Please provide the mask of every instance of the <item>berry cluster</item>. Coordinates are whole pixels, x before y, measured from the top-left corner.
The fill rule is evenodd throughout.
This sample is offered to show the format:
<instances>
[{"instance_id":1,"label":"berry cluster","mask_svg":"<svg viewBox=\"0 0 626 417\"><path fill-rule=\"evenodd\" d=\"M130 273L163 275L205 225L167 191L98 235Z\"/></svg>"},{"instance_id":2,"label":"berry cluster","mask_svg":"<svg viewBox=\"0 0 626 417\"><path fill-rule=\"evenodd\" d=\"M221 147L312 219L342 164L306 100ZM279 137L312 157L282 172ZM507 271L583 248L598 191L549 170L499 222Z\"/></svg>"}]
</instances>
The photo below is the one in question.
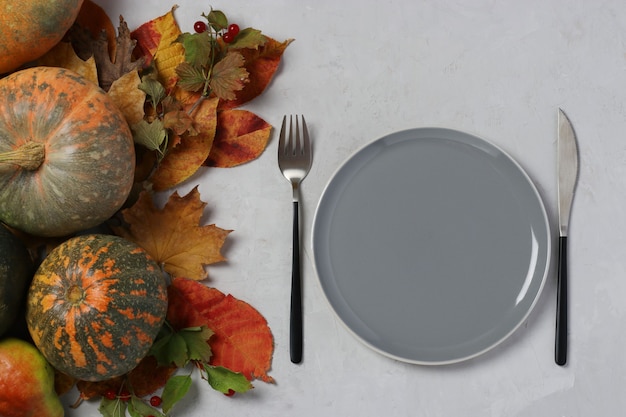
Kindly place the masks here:
<instances>
[{"instance_id":1,"label":"berry cluster","mask_svg":"<svg viewBox=\"0 0 626 417\"><path fill-rule=\"evenodd\" d=\"M118 393L114 390L110 389L105 391L103 395L105 399L112 400L118 399L123 402L128 402L131 398L131 393L127 390L122 390ZM150 398L150 405L154 407L160 407L162 403L162 398L156 395L155 395ZM147 416L150 417L155 417L153 416Z\"/></svg>"},{"instance_id":2,"label":"berry cluster","mask_svg":"<svg viewBox=\"0 0 626 417\"><path fill-rule=\"evenodd\" d=\"M227 29L222 35L222 38L225 43L231 43L240 31L239 25L235 24L230 24ZM196 21L194 24L194 31L197 33L201 33L205 32L208 28L207 24L202 21Z\"/></svg>"}]
</instances>

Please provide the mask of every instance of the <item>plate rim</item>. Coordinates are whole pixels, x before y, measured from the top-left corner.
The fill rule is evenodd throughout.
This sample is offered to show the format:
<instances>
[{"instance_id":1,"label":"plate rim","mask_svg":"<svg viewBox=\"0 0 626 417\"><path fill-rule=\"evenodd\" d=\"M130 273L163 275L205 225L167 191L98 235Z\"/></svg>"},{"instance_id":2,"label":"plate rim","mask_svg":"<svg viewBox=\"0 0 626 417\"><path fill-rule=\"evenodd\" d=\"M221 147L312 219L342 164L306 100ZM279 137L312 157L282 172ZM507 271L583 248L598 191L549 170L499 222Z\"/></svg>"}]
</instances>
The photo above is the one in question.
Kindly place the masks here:
<instances>
[{"instance_id":1,"label":"plate rim","mask_svg":"<svg viewBox=\"0 0 626 417\"><path fill-rule=\"evenodd\" d=\"M373 351L385 357L409 364L432 366L448 365L463 362L481 356L497 347L507 340L522 326L536 306L543 293L552 262L553 245L552 240L553 236L545 203L535 183L528 173L515 158L497 144L481 136L453 128L429 126L398 130L381 136L362 145L341 161L326 182L318 199L312 221L310 242L312 253L312 262L317 282L327 304L335 317L348 332L358 341ZM434 131L438 132L437 138L442 138L446 132L476 139L495 150L508 159L523 177L538 201L546 234L546 261L539 286L533 300L525 312L514 326L494 343L482 349L467 355L447 360L423 360L405 357L393 354L367 341L353 329L346 322L334 307L324 287L318 266L315 244L318 233L317 228L318 219L323 201L334 181L347 164L369 147L386 140L401 140L393 137L406 135L416 132L424 132L426 131Z\"/></svg>"}]
</instances>

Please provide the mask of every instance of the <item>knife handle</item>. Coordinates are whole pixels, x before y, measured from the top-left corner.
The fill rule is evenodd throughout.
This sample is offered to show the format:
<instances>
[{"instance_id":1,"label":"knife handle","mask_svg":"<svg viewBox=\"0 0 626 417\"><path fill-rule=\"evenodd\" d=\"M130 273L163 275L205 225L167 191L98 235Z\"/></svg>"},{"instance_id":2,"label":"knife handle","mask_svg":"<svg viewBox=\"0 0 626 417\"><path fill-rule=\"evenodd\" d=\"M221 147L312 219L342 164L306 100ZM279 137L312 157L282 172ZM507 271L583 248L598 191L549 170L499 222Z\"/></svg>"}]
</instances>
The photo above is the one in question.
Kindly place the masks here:
<instances>
[{"instance_id":1,"label":"knife handle","mask_svg":"<svg viewBox=\"0 0 626 417\"><path fill-rule=\"evenodd\" d=\"M567 361L567 348L568 342L567 338L568 324L568 316L567 312L568 308L567 297L568 288L567 257L567 236L559 236L559 258L557 284L557 306L556 329L555 354L555 362L561 366L565 365Z\"/></svg>"}]
</instances>

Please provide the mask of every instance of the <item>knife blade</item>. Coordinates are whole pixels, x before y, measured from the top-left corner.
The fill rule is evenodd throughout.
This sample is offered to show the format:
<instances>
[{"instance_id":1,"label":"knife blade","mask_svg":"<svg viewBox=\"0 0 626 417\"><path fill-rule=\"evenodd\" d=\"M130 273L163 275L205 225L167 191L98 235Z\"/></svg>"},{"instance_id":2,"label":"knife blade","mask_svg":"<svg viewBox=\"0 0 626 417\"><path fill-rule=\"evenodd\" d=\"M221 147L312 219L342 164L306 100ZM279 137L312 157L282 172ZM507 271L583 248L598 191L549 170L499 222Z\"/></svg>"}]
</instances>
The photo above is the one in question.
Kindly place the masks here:
<instances>
[{"instance_id":1,"label":"knife blade","mask_svg":"<svg viewBox=\"0 0 626 417\"><path fill-rule=\"evenodd\" d=\"M568 230L573 199L578 178L579 164L579 157L575 131L569 119L563 110L559 108L558 117L557 164L558 182L557 186L558 200L559 239L557 286L557 306L555 352L555 362L561 366L567 364L568 334L568 255Z\"/></svg>"}]
</instances>

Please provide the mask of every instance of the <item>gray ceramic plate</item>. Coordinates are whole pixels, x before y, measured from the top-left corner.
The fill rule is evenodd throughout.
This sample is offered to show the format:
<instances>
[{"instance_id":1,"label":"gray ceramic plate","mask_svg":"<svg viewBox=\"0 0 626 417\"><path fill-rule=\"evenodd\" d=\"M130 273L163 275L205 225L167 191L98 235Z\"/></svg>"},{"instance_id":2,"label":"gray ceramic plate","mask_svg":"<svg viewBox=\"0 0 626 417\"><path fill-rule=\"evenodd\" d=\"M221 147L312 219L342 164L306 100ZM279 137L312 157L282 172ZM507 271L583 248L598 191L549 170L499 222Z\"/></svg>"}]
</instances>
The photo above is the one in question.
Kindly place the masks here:
<instances>
[{"instance_id":1,"label":"gray ceramic plate","mask_svg":"<svg viewBox=\"0 0 626 417\"><path fill-rule=\"evenodd\" d=\"M312 238L315 267L325 295L339 318L356 337L378 352L402 361L423 364L446 364L475 357L502 342L524 321L538 299L548 272L551 246L549 226L544 205L533 183L519 165L499 148L475 136L448 129L424 128L398 132L382 138L361 149L341 166L324 190L315 215Z\"/></svg>"}]
</instances>

